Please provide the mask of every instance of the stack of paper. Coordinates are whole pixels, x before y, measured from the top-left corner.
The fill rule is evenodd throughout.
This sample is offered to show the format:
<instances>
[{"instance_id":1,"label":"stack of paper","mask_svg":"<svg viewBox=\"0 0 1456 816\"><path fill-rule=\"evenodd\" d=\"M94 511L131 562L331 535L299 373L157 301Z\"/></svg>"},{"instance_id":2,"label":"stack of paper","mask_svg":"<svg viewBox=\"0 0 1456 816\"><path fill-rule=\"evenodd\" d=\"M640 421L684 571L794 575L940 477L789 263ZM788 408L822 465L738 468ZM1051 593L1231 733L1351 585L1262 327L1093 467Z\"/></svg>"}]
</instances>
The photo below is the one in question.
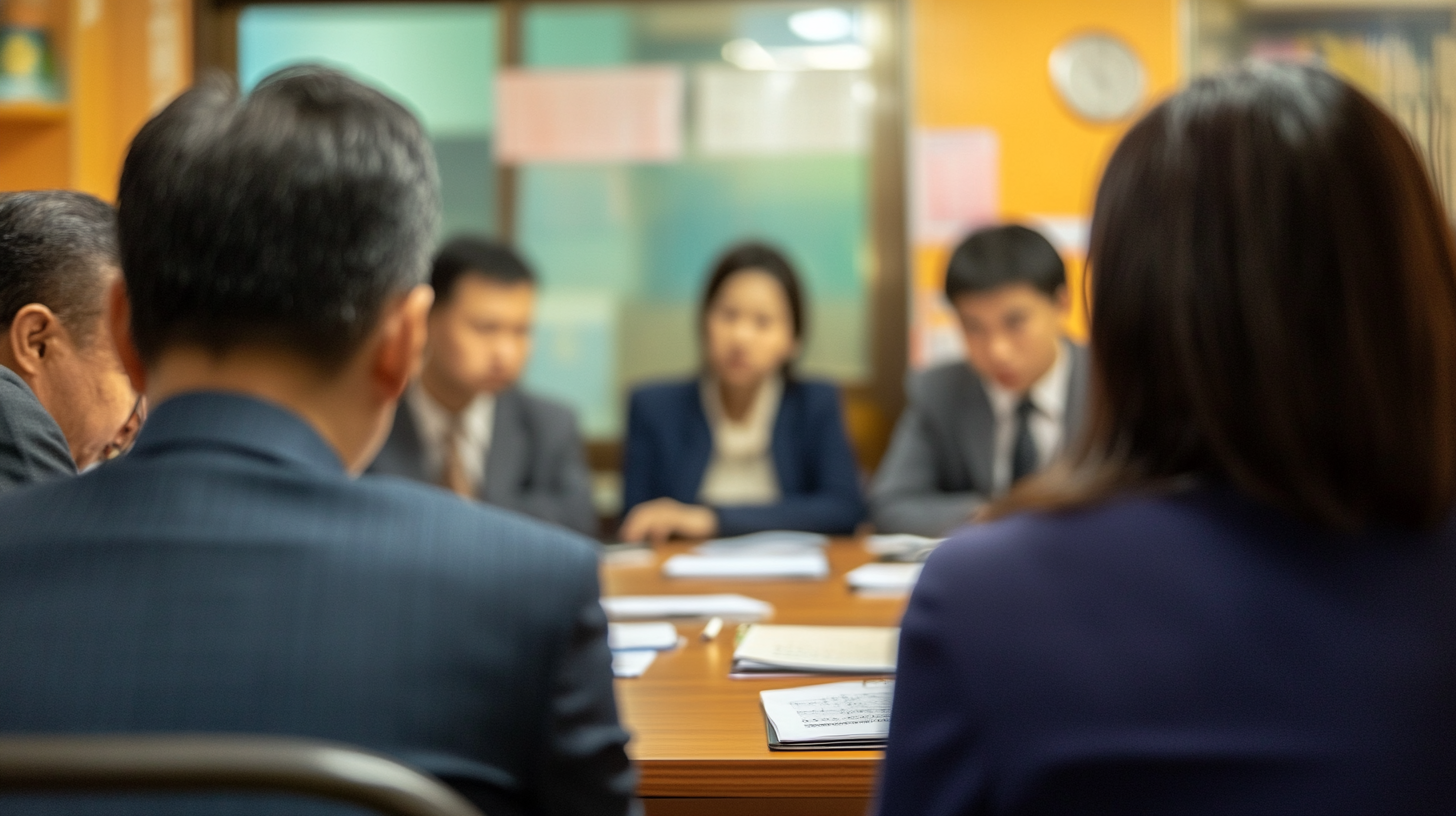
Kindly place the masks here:
<instances>
[{"instance_id":1,"label":"stack of paper","mask_svg":"<svg viewBox=\"0 0 1456 816\"><path fill-rule=\"evenodd\" d=\"M810 626L776 626L756 624L749 627L734 652L733 673L770 672L865 674L894 674L896 665L899 629L894 627Z\"/></svg>"},{"instance_id":2,"label":"stack of paper","mask_svg":"<svg viewBox=\"0 0 1456 816\"><path fill-rule=\"evenodd\" d=\"M767 729L770 750L864 750L884 748L887 741L894 685L892 680L844 682L797 688L765 691L760 693Z\"/></svg>"},{"instance_id":3,"label":"stack of paper","mask_svg":"<svg viewBox=\"0 0 1456 816\"><path fill-rule=\"evenodd\" d=\"M676 648L681 641L674 624L665 622L646 623L609 623L608 628L608 641L612 654L613 674L618 677L639 677L653 661L659 651Z\"/></svg>"},{"instance_id":4,"label":"stack of paper","mask_svg":"<svg viewBox=\"0 0 1456 816\"><path fill-rule=\"evenodd\" d=\"M891 535L870 535L865 542L865 547L871 553L885 560L913 562L924 561L935 548L946 539L942 538L930 538L907 534L893 534Z\"/></svg>"},{"instance_id":5,"label":"stack of paper","mask_svg":"<svg viewBox=\"0 0 1456 816\"><path fill-rule=\"evenodd\" d=\"M913 588L923 567L923 563L870 563L855 569L846 574L847 583L852 589L874 592L906 592Z\"/></svg>"},{"instance_id":6,"label":"stack of paper","mask_svg":"<svg viewBox=\"0 0 1456 816\"><path fill-rule=\"evenodd\" d=\"M659 618L700 618L720 617L733 620L746 621L760 620L772 614L774 607L766 602L736 594L717 594L713 595L666 595L605 597L600 602L611 620L637 620Z\"/></svg>"},{"instance_id":7,"label":"stack of paper","mask_svg":"<svg viewBox=\"0 0 1456 816\"><path fill-rule=\"evenodd\" d=\"M783 531L769 531L750 535L711 540L695 548L694 553L673 556L663 564L663 573L667 578L771 578L816 579L827 577L829 566L824 550L828 538L818 534Z\"/></svg>"},{"instance_id":8,"label":"stack of paper","mask_svg":"<svg viewBox=\"0 0 1456 816\"><path fill-rule=\"evenodd\" d=\"M614 651L645 650L666 650L676 648L680 639L676 628L672 623L662 622L650 622L648 623L609 623L608 628L608 637L609 647Z\"/></svg>"},{"instance_id":9,"label":"stack of paper","mask_svg":"<svg viewBox=\"0 0 1456 816\"><path fill-rule=\"evenodd\" d=\"M669 557L663 565L663 574L670 578L769 578L822 579L829 575L829 566L826 555L821 551L773 554L714 554L710 555L682 554Z\"/></svg>"}]
</instances>

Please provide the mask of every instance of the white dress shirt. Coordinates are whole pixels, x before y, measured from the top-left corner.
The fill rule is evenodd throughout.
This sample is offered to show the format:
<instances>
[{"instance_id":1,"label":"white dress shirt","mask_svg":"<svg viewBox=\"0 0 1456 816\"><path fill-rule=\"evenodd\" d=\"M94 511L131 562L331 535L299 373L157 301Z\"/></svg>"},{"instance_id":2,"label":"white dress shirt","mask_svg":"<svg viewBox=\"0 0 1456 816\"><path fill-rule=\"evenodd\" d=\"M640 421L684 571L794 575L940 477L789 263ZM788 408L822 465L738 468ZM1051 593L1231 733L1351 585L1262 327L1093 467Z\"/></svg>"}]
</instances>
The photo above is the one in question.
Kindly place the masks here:
<instances>
[{"instance_id":1,"label":"white dress shirt","mask_svg":"<svg viewBox=\"0 0 1456 816\"><path fill-rule=\"evenodd\" d=\"M486 461L492 438L495 398L493 394L482 393L465 407L460 416L461 433L457 440L457 449L463 471L474 492L478 492L485 478ZM435 476L437 482L443 479L445 445L455 419L454 415L442 406L418 384L414 383L407 389L405 401L419 435L424 457L424 472Z\"/></svg>"},{"instance_id":2,"label":"white dress shirt","mask_svg":"<svg viewBox=\"0 0 1456 816\"><path fill-rule=\"evenodd\" d=\"M698 495L699 503L718 507L770 505L780 501L781 493L771 455L772 434L782 397L783 381L775 377L761 385L743 422L734 422L727 417L721 401L721 391L715 380L704 378L700 390L702 404L712 433L714 449Z\"/></svg>"},{"instance_id":3,"label":"white dress shirt","mask_svg":"<svg viewBox=\"0 0 1456 816\"><path fill-rule=\"evenodd\" d=\"M1038 467L1045 465L1059 452L1063 441L1064 420L1071 374L1070 354L1059 342L1057 358L1052 366L1027 392L1034 406L1028 418L1029 431L1037 451ZM1016 409L1024 395L1005 390L990 380L984 380L995 419L992 480L995 492L999 494L1011 487L1013 460L1017 424Z\"/></svg>"}]
</instances>

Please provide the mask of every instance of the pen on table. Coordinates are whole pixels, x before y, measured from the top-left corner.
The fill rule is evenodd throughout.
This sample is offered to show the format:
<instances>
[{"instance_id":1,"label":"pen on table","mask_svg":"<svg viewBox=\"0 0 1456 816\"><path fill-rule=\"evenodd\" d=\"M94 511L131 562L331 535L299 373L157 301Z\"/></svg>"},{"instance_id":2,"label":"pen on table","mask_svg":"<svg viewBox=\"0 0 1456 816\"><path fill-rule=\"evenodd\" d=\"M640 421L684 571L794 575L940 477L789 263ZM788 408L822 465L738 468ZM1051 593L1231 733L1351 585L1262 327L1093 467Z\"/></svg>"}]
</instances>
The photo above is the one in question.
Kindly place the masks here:
<instances>
[{"instance_id":1,"label":"pen on table","mask_svg":"<svg viewBox=\"0 0 1456 816\"><path fill-rule=\"evenodd\" d=\"M723 626L723 618L715 616L708 621L701 634L701 640L706 641L710 641L716 638L721 631Z\"/></svg>"}]
</instances>

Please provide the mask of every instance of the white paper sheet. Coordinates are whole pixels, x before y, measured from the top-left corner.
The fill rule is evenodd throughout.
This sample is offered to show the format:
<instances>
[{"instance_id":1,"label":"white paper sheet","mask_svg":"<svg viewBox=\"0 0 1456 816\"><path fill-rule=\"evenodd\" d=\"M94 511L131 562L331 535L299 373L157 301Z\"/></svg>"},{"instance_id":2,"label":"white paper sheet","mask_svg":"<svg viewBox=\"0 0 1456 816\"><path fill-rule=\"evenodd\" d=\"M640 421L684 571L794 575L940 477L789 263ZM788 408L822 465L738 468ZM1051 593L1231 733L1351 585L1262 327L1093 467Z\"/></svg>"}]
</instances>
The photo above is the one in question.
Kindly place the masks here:
<instances>
[{"instance_id":1,"label":"white paper sheet","mask_svg":"<svg viewBox=\"0 0 1456 816\"><path fill-rule=\"evenodd\" d=\"M821 579L829 575L829 565L826 557L822 551L764 555L699 555L683 554L672 556L663 564L663 574L670 578L765 578Z\"/></svg>"},{"instance_id":2,"label":"white paper sheet","mask_svg":"<svg viewBox=\"0 0 1456 816\"><path fill-rule=\"evenodd\" d=\"M644 623L608 623L608 641L611 651L642 650L666 650L676 648L679 642L679 636L676 628L673 624L665 622L648 622Z\"/></svg>"},{"instance_id":3,"label":"white paper sheet","mask_svg":"<svg viewBox=\"0 0 1456 816\"><path fill-rule=\"evenodd\" d=\"M828 538L820 534L790 531L766 531L736 537L712 539L694 548L694 552L705 555L756 555L811 552L827 546Z\"/></svg>"},{"instance_id":4,"label":"white paper sheet","mask_svg":"<svg viewBox=\"0 0 1456 816\"><path fill-rule=\"evenodd\" d=\"M603 598L601 603L611 620L637 620L655 618L705 618L717 616L732 620L749 621L762 619L772 614L773 608L770 603L737 594L700 594L688 595L615 596Z\"/></svg>"},{"instance_id":5,"label":"white paper sheet","mask_svg":"<svg viewBox=\"0 0 1456 816\"><path fill-rule=\"evenodd\" d=\"M846 574L847 583L852 589L875 591L908 591L913 588L923 567L923 563L870 563L855 569Z\"/></svg>"},{"instance_id":6,"label":"white paper sheet","mask_svg":"<svg viewBox=\"0 0 1456 816\"><path fill-rule=\"evenodd\" d=\"M802 742L851 741L887 738L888 733L894 685L892 680L843 682L788 689L768 690L760 693L762 705L781 742L788 743Z\"/></svg>"},{"instance_id":7,"label":"white paper sheet","mask_svg":"<svg viewBox=\"0 0 1456 816\"><path fill-rule=\"evenodd\" d=\"M784 670L827 673L889 674L895 671L898 646L899 629L895 627L815 626L779 626L756 624L749 628L734 652L734 671L751 670Z\"/></svg>"},{"instance_id":8,"label":"white paper sheet","mask_svg":"<svg viewBox=\"0 0 1456 816\"><path fill-rule=\"evenodd\" d=\"M872 554L890 559L907 561L922 560L936 547L946 539L942 538L932 538L908 534L883 534L869 536L865 541L865 549Z\"/></svg>"},{"instance_id":9,"label":"white paper sheet","mask_svg":"<svg viewBox=\"0 0 1456 816\"><path fill-rule=\"evenodd\" d=\"M993 222L1000 217L1000 159L999 136L992 128L920 129L912 136L912 198L911 205L913 240L920 244L948 244L957 241L972 229Z\"/></svg>"},{"instance_id":10,"label":"white paper sheet","mask_svg":"<svg viewBox=\"0 0 1456 816\"><path fill-rule=\"evenodd\" d=\"M612 652L612 666L614 676L620 678L633 678L641 676L655 659L658 653L652 650L633 650L633 651Z\"/></svg>"}]
</instances>

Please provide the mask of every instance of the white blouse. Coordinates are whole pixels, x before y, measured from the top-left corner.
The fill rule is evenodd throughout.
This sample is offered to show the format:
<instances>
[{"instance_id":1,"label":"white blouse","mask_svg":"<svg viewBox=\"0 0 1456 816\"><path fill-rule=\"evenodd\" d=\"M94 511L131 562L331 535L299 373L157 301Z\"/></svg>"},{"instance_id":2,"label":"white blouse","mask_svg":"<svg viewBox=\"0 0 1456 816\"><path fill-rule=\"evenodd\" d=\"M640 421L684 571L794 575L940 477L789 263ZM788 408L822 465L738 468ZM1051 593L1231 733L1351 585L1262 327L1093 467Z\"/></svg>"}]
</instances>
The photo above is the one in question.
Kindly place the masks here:
<instances>
[{"instance_id":1,"label":"white blouse","mask_svg":"<svg viewBox=\"0 0 1456 816\"><path fill-rule=\"evenodd\" d=\"M772 435L783 392L783 381L777 376L761 385L743 422L734 422L728 418L722 405L721 391L716 381L709 377L702 381L700 389L701 401L713 438L714 449L698 495L698 502L711 506L758 506L778 503L781 493L771 454Z\"/></svg>"}]
</instances>

